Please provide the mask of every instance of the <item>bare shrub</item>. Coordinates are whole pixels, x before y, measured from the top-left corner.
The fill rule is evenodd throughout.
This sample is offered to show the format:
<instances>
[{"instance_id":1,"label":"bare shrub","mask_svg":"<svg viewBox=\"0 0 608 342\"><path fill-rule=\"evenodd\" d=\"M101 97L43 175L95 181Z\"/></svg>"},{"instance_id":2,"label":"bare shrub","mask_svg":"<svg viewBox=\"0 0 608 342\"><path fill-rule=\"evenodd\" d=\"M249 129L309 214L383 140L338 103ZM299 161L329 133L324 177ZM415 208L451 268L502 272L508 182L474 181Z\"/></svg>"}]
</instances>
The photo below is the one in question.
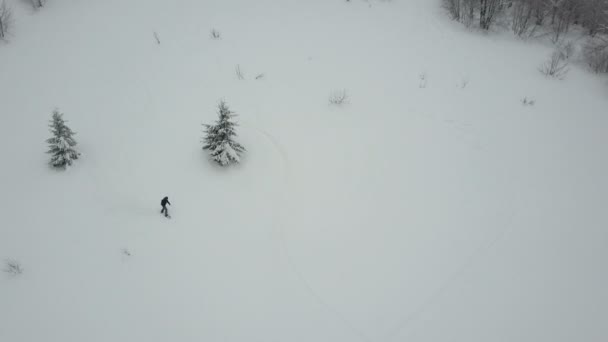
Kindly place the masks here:
<instances>
[{"instance_id":1,"label":"bare shrub","mask_svg":"<svg viewBox=\"0 0 608 342\"><path fill-rule=\"evenodd\" d=\"M596 37L589 40L584 47L583 50L584 59L592 70L597 73L608 73L608 38L604 37Z\"/></svg>"},{"instance_id":2,"label":"bare shrub","mask_svg":"<svg viewBox=\"0 0 608 342\"><path fill-rule=\"evenodd\" d=\"M5 259L5 267L4 272L14 276L21 274L23 270L19 262L15 260L11 259L7 259L6 261Z\"/></svg>"},{"instance_id":3,"label":"bare shrub","mask_svg":"<svg viewBox=\"0 0 608 342\"><path fill-rule=\"evenodd\" d=\"M561 79L563 79L569 70L568 67L568 61L565 54L558 49L553 52L550 59L539 67L539 71L546 76Z\"/></svg>"},{"instance_id":4,"label":"bare shrub","mask_svg":"<svg viewBox=\"0 0 608 342\"><path fill-rule=\"evenodd\" d=\"M564 59L568 60L569 59L574 55L575 51L575 46L573 42L572 41L568 41L564 43L559 45L558 44L557 50L562 54Z\"/></svg>"},{"instance_id":5,"label":"bare shrub","mask_svg":"<svg viewBox=\"0 0 608 342\"><path fill-rule=\"evenodd\" d=\"M210 37L215 40L217 40L221 39L221 33L215 29L212 29L210 33Z\"/></svg>"},{"instance_id":6,"label":"bare shrub","mask_svg":"<svg viewBox=\"0 0 608 342\"><path fill-rule=\"evenodd\" d=\"M262 80L265 76L265 74L263 73L261 73L255 76L255 80Z\"/></svg>"},{"instance_id":7,"label":"bare shrub","mask_svg":"<svg viewBox=\"0 0 608 342\"><path fill-rule=\"evenodd\" d=\"M535 100L534 99L530 99L526 97L524 97L521 101L522 105L527 106L533 106L535 104Z\"/></svg>"},{"instance_id":8,"label":"bare shrub","mask_svg":"<svg viewBox=\"0 0 608 342\"><path fill-rule=\"evenodd\" d=\"M5 39L11 28L13 23L12 16L12 9L5 3L7 2L3 0L0 4L0 39Z\"/></svg>"},{"instance_id":9,"label":"bare shrub","mask_svg":"<svg viewBox=\"0 0 608 342\"><path fill-rule=\"evenodd\" d=\"M243 73L240 67L240 65L237 65L235 69L235 73L236 73L238 79L240 80L244 80L245 78Z\"/></svg>"},{"instance_id":10,"label":"bare shrub","mask_svg":"<svg viewBox=\"0 0 608 342\"><path fill-rule=\"evenodd\" d=\"M153 35L155 39L155 41L158 42L156 43L160 45L161 44L159 36L157 32L154 32Z\"/></svg>"},{"instance_id":11,"label":"bare shrub","mask_svg":"<svg viewBox=\"0 0 608 342\"><path fill-rule=\"evenodd\" d=\"M348 103L349 98L348 94L346 90L338 90L340 91L335 91L330 94L329 99L329 104L331 105L335 105L339 106Z\"/></svg>"}]
</instances>

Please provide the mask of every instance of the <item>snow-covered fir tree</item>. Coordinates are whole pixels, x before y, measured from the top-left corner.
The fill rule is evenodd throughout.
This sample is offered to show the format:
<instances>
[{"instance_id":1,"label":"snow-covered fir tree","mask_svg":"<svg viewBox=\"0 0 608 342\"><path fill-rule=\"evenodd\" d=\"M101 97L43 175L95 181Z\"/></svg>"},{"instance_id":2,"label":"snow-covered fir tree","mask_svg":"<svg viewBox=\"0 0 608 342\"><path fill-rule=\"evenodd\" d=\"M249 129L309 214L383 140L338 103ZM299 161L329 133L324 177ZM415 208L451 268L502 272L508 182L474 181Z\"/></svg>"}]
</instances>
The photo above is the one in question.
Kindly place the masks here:
<instances>
[{"instance_id":1,"label":"snow-covered fir tree","mask_svg":"<svg viewBox=\"0 0 608 342\"><path fill-rule=\"evenodd\" d=\"M49 150L46 152L52 155L49 164L58 168L64 168L72 164L73 160L79 159L80 153L75 148L76 144L77 144L73 137L74 133L67 125L63 118L63 114L56 110L54 110L52 114L52 119L49 126L53 137L46 140L49 145Z\"/></svg>"},{"instance_id":2,"label":"snow-covered fir tree","mask_svg":"<svg viewBox=\"0 0 608 342\"><path fill-rule=\"evenodd\" d=\"M202 141L204 145L202 149L208 150L212 158L221 165L225 166L231 163L240 161L240 155L246 149L234 140L236 136L235 129L237 125L232 119L237 115L230 110L224 101L221 101L218 107L218 112L219 118L215 125L203 125L205 128L205 136Z\"/></svg>"}]
</instances>

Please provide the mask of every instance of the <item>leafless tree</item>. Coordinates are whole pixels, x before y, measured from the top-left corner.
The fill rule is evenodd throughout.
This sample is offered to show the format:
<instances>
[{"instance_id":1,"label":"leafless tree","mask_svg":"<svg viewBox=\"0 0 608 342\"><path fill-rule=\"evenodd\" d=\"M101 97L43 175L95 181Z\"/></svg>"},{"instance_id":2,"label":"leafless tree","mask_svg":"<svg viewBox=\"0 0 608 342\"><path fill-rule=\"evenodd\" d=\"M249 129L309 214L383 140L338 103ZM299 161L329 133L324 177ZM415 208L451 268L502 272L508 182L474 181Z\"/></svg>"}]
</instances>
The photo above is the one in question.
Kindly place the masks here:
<instances>
[{"instance_id":1,"label":"leafless tree","mask_svg":"<svg viewBox=\"0 0 608 342\"><path fill-rule=\"evenodd\" d=\"M497 15L504 7L505 0L443 0L443 7L447 9L452 19L462 22L467 26L471 26L476 16L477 12L479 16L479 24L482 29L488 30L495 20Z\"/></svg>"},{"instance_id":2,"label":"leafless tree","mask_svg":"<svg viewBox=\"0 0 608 342\"><path fill-rule=\"evenodd\" d=\"M477 0L443 0L443 8L447 9L452 19L464 23L467 27L472 24L475 16L475 9Z\"/></svg>"},{"instance_id":3,"label":"leafless tree","mask_svg":"<svg viewBox=\"0 0 608 342\"><path fill-rule=\"evenodd\" d=\"M12 20L12 9L8 6L4 0L0 3L0 39L5 39L7 35L10 31L13 21Z\"/></svg>"},{"instance_id":4,"label":"leafless tree","mask_svg":"<svg viewBox=\"0 0 608 342\"><path fill-rule=\"evenodd\" d=\"M608 73L608 38L605 36L597 36L590 39L583 49L583 54L586 61L592 70L597 73Z\"/></svg>"},{"instance_id":5,"label":"leafless tree","mask_svg":"<svg viewBox=\"0 0 608 342\"><path fill-rule=\"evenodd\" d=\"M443 0L443 6L448 12L453 20L459 21L461 20L462 12L462 1L460 0Z\"/></svg>"},{"instance_id":6,"label":"leafless tree","mask_svg":"<svg viewBox=\"0 0 608 342\"><path fill-rule=\"evenodd\" d=\"M497 15L503 8L503 0L480 0L479 6L480 6L479 12L480 14L480 18L479 22L482 29L487 30L490 28L495 19Z\"/></svg>"},{"instance_id":7,"label":"leafless tree","mask_svg":"<svg viewBox=\"0 0 608 342\"><path fill-rule=\"evenodd\" d=\"M534 8L532 2L529 0L514 0L512 8L512 17L511 26L512 30L516 35L521 37L527 35L529 35L532 28L535 27L534 18Z\"/></svg>"},{"instance_id":8,"label":"leafless tree","mask_svg":"<svg viewBox=\"0 0 608 342\"><path fill-rule=\"evenodd\" d=\"M581 5L585 0L546 0L547 9L551 16L550 24L552 32L552 41L555 43L559 42L561 36L569 31L570 27L577 17L580 15Z\"/></svg>"},{"instance_id":9,"label":"leafless tree","mask_svg":"<svg viewBox=\"0 0 608 342\"><path fill-rule=\"evenodd\" d=\"M594 36L599 33L607 33L608 25L608 1L604 0L586 0L581 3L580 9L581 23L588 31L589 35Z\"/></svg>"}]
</instances>

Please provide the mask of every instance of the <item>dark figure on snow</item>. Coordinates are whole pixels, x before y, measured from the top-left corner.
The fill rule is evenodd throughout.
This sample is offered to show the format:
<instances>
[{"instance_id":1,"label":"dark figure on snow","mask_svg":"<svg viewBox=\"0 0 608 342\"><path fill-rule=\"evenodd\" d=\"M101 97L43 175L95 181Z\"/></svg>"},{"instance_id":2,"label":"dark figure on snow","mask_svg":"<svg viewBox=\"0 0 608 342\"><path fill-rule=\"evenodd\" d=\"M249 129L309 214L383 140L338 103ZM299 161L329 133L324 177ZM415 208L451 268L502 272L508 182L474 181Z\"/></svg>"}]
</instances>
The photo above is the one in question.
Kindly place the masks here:
<instances>
[{"instance_id":1,"label":"dark figure on snow","mask_svg":"<svg viewBox=\"0 0 608 342\"><path fill-rule=\"evenodd\" d=\"M167 204L171 205L171 204L168 199L168 197L164 197L161 202L162 209L161 210L161 214L164 213L165 217L168 217L168 210L166 206Z\"/></svg>"}]
</instances>

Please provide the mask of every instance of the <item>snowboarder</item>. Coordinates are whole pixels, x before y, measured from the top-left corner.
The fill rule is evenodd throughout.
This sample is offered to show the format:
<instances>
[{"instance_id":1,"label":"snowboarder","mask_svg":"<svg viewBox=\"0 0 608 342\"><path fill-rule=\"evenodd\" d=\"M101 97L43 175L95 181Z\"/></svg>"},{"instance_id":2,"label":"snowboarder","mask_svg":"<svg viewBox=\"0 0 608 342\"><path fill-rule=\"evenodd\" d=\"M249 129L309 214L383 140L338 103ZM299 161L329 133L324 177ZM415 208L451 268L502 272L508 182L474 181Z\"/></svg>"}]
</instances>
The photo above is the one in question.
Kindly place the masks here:
<instances>
[{"instance_id":1,"label":"snowboarder","mask_svg":"<svg viewBox=\"0 0 608 342\"><path fill-rule=\"evenodd\" d=\"M162 209L161 210L161 214L164 213L165 217L169 217L168 210L166 206L167 204L171 205L171 203L169 201L167 196L163 198L161 202Z\"/></svg>"}]
</instances>

